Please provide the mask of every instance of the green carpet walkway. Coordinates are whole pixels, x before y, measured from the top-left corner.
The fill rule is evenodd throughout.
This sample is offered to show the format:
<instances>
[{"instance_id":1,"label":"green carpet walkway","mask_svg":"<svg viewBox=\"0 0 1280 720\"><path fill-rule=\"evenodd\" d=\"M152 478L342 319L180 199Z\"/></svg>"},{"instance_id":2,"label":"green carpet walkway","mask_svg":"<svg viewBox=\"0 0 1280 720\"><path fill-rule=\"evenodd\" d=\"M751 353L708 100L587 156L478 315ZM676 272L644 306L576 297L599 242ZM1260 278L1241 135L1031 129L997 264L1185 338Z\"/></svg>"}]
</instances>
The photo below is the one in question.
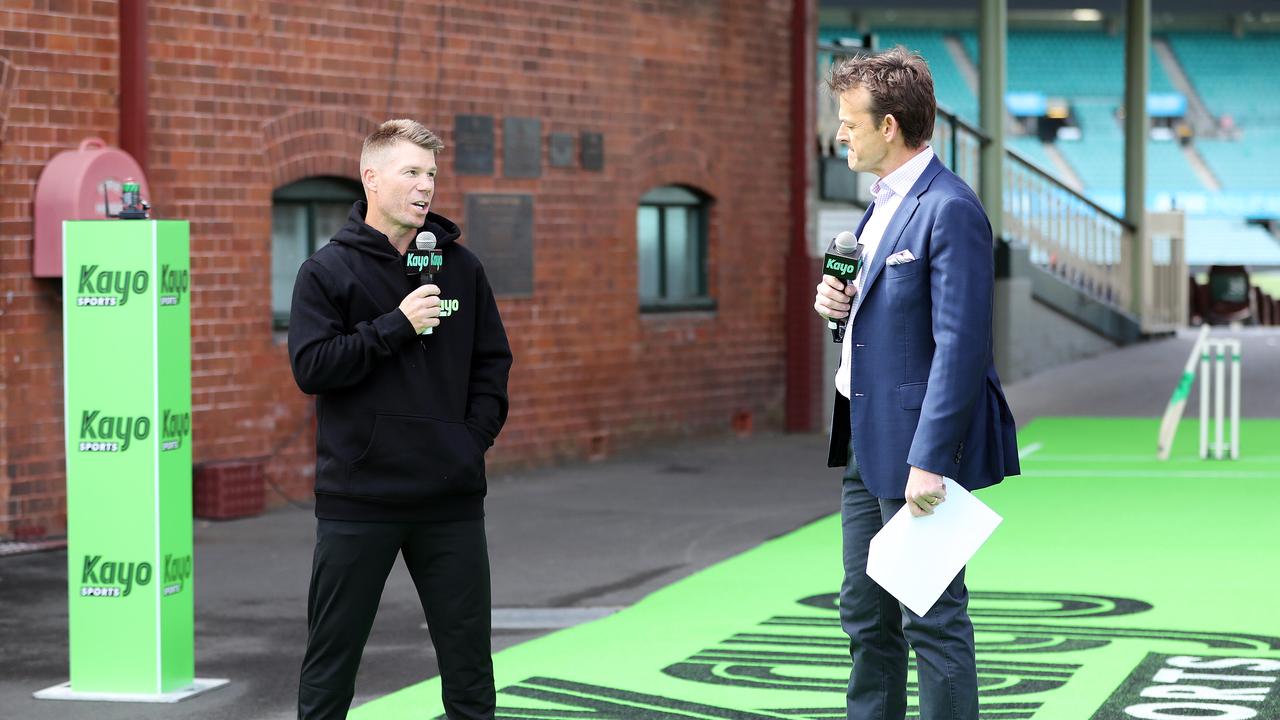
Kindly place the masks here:
<instances>
[{"instance_id":1,"label":"green carpet walkway","mask_svg":"<svg viewBox=\"0 0 1280 720\"><path fill-rule=\"evenodd\" d=\"M1200 461L1196 456L1197 423L1184 421L1170 462L1155 461L1156 419L1038 419L1020 432L1025 474L977 494L1006 519L968 568L984 719L1117 720L1124 718L1280 718L1280 510L1280 420L1251 420L1242 424L1242 458L1237 461ZM589 718L595 720L843 718L843 691L850 661L833 602L841 580L839 519L831 516L658 591L624 612L510 648L495 656L501 719ZM438 678L369 702L351 712L352 720L442 716Z\"/></svg>"}]
</instances>

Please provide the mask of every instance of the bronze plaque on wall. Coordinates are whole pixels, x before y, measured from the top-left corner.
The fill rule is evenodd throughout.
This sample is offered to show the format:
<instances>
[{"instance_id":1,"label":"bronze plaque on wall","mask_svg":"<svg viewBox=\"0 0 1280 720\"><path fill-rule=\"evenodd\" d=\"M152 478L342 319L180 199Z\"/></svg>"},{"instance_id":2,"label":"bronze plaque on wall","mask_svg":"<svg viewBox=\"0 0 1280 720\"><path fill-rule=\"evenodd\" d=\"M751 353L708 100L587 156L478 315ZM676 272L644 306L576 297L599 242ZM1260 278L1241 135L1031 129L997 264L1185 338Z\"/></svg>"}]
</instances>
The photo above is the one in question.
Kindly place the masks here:
<instances>
[{"instance_id":1,"label":"bronze plaque on wall","mask_svg":"<svg viewBox=\"0 0 1280 720\"><path fill-rule=\"evenodd\" d=\"M457 115L455 119L454 142L456 155L455 172L462 175L492 175L494 168L494 120L492 116L484 115Z\"/></svg>"},{"instance_id":2,"label":"bronze plaque on wall","mask_svg":"<svg viewBox=\"0 0 1280 720\"><path fill-rule=\"evenodd\" d=\"M485 194L471 193L465 197L465 245L480 258L495 295L504 296L531 296L533 292L533 196L526 194Z\"/></svg>"},{"instance_id":3,"label":"bronze plaque on wall","mask_svg":"<svg viewBox=\"0 0 1280 720\"><path fill-rule=\"evenodd\" d=\"M574 163L574 139L572 134L566 133L552 133L549 137L549 164L553 167L572 167Z\"/></svg>"},{"instance_id":4,"label":"bronze plaque on wall","mask_svg":"<svg viewBox=\"0 0 1280 720\"><path fill-rule=\"evenodd\" d=\"M539 119L509 117L504 119L504 176L515 178L532 178L539 177L541 173L542 150L541 135L541 123Z\"/></svg>"},{"instance_id":5,"label":"bronze plaque on wall","mask_svg":"<svg viewBox=\"0 0 1280 720\"><path fill-rule=\"evenodd\" d=\"M603 134L598 132L583 132L580 137L581 165L583 169L599 171L603 169L604 161Z\"/></svg>"}]
</instances>

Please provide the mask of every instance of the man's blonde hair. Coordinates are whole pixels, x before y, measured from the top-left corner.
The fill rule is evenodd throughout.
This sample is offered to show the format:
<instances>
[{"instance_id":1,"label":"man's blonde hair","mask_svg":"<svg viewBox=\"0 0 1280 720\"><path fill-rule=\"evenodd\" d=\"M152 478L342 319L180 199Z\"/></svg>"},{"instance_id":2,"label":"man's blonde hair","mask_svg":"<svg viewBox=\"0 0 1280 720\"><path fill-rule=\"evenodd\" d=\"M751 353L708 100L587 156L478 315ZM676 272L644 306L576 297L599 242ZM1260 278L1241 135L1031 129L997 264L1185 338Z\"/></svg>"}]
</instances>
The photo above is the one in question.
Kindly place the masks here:
<instances>
[{"instance_id":1,"label":"man's blonde hair","mask_svg":"<svg viewBox=\"0 0 1280 720\"><path fill-rule=\"evenodd\" d=\"M360 171L362 175L366 169L374 164L377 157L385 150L402 141L409 142L423 149L438 153L444 150L445 146L439 137L420 123L410 119L395 119L384 122L364 140L360 160Z\"/></svg>"}]
</instances>

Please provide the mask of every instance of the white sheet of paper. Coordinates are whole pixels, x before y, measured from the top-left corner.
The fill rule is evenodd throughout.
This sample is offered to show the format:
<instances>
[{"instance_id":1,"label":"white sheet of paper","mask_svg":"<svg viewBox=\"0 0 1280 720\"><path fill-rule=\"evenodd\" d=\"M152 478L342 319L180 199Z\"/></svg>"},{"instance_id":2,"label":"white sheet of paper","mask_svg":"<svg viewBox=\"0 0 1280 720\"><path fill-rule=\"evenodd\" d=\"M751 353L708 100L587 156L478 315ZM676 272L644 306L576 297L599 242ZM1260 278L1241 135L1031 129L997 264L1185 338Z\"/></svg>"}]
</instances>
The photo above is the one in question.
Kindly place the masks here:
<instances>
[{"instance_id":1,"label":"white sheet of paper","mask_svg":"<svg viewBox=\"0 0 1280 720\"><path fill-rule=\"evenodd\" d=\"M944 478L947 499L937 507L931 516L913 517L906 505L871 539L866 574L917 615L925 615L950 583L1002 521L1000 516L962 487L949 478Z\"/></svg>"}]
</instances>

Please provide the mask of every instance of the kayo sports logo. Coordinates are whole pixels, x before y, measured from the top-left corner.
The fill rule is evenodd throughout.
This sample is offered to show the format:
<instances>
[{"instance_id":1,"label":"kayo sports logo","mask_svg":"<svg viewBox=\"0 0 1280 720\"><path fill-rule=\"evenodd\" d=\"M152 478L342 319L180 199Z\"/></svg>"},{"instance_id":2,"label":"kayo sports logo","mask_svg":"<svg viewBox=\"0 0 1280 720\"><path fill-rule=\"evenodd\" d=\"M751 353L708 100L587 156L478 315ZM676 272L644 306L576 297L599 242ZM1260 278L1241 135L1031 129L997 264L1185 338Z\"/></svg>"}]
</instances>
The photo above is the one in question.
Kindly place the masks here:
<instances>
[{"instance_id":1,"label":"kayo sports logo","mask_svg":"<svg viewBox=\"0 0 1280 720\"><path fill-rule=\"evenodd\" d=\"M141 563L114 561L103 562L103 555L84 555L80 594L84 597L126 597L132 592L134 585L145 586L151 582L153 573L151 564L146 562Z\"/></svg>"},{"instance_id":2,"label":"kayo sports logo","mask_svg":"<svg viewBox=\"0 0 1280 720\"><path fill-rule=\"evenodd\" d=\"M824 269L831 271L839 275L852 275L856 273L858 269L857 264L844 262L828 256Z\"/></svg>"},{"instance_id":3,"label":"kayo sports logo","mask_svg":"<svg viewBox=\"0 0 1280 720\"><path fill-rule=\"evenodd\" d=\"M1071 593L969 592L976 642L976 666L983 717L1029 720L1039 717L1045 700L1065 695L1074 720L1274 720L1280 717L1280 637L1229 632L1147 627L1124 619L1152 610L1153 606L1138 599ZM781 717L774 709L751 710L755 701L767 708L794 706L796 693L824 693L833 706L804 713L810 717L845 717L844 692L847 688L848 640L840 633L836 593L799 598L803 611L788 608L766 619L753 616L741 631L707 644L661 669L661 674L681 681L682 688L704 688L706 695L672 697L644 694L634 687L616 688L537 674L499 690L498 703L512 717L541 713L565 717L589 714L633 720L690 720L713 717L740 720L766 720ZM1129 675L1104 701L1092 700L1087 708L1078 689L1113 672ZM1184 651L1178 655L1149 653L1134 668L1133 652L1155 643L1165 652ZM920 686L912 680L907 693L917 696Z\"/></svg>"},{"instance_id":4,"label":"kayo sports logo","mask_svg":"<svg viewBox=\"0 0 1280 720\"><path fill-rule=\"evenodd\" d=\"M148 272L142 271L99 270L100 265L81 266L79 276L77 306L122 306L127 304L130 294L143 295L149 287L150 281Z\"/></svg>"},{"instance_id":5,"label":"kayo sports logo","mask_svg":"<svg viewBox=\"0 0 1280 720\"><path fill-rule=\"evenodd\" d=\"M1276 692L1280 660L1254 657L1179 655L1149 653L1093 717L1102 720L1113 718L1156 720L1195 718L1211 718L1219 720L1251 720L1255 718L1276 718L1280 712L1280 693Z\"/></svg>"},{"instance_id":6,"label":"kayo sports logo","mask_svg":"<svg viewBox=\"0 0 1280 720\"><path fill-rule=\"evenodd\" d=\"M448 317L459 310L460 306L459 300L455 299L441 298L440 303L440 317Z\"/></svg>"},{"instance_id":7,"label":"kayo sports logo","mask_svg":"<svg viewBox=\"0 0 1280 720\"><path fill-rule=\"evenodd\" d=\"M164 585L162 592L163 596L170 596L182 591L185 586L185 582L192 577L192 555L178 556L166 555L164 559L164 575L163 579Z\"/></svg>"},{"instance_id":8,"label":"kayo sports logo","mask_svg":"<svg viewBox=\"0 0 1280 720\"><path fill-rule=\"evenodd\" d=\"M189 291L189 269L172 269L167 265L163 265L160 274L160 287L159 306L175 306L180 304L182 296Z\"/></svg>"},{"instance_id":9,"label":"kayo sports logo","mask_svg":"<svg viewBox=\"0 0 1280 720\"><path fill-rule=\"evenodd\" d=\"M161 452L179 449L182 445L182 439L190 435L191 429L191 422L190 413L176 413L170 410L164 410L162 415L161 438Z\"/></svg>"},{"instance_id":10,"label":"kayo sports logo","mask_svg":"<svg viewBox=\"0 0 1280 720\"><path fill-rule=\"evenodd\" d=\"M102 555L85 555L83 559L80 595L84 597L128 597L135 587L149 586L153 578L153 567L148 561L140 563L104 560ZM168 596L181 592L192 575L192 555L175 556L165 555L163 563L163 595Z\"/></svg>"},{"instance_id":11,"label":"kayo sports logo","mask_svg":"<svg viewBox=\"0 0 1280 720\"><path fill-rule=\"evenodd\" d=\"M419 272L426 271L434 272L443 268L443 255L438 252L423 252L411 250L407 253L406 260L406 266Z\"/></svg>"},{"instance_id":12,"label":"kayo sports logo","mask_svg":"<svg viewBox=\"0 0 1280 720\"><path fill-rule=\"evenodd\" d=\"M126 416L101 416L102 410L87 410L82 412L82 421L80 431L80 440L78 448L80 452L126 452L134 440L143 441L149 437L151 430L151 420L145 416L136 417Z\"/></svg>"}]
</instances>

